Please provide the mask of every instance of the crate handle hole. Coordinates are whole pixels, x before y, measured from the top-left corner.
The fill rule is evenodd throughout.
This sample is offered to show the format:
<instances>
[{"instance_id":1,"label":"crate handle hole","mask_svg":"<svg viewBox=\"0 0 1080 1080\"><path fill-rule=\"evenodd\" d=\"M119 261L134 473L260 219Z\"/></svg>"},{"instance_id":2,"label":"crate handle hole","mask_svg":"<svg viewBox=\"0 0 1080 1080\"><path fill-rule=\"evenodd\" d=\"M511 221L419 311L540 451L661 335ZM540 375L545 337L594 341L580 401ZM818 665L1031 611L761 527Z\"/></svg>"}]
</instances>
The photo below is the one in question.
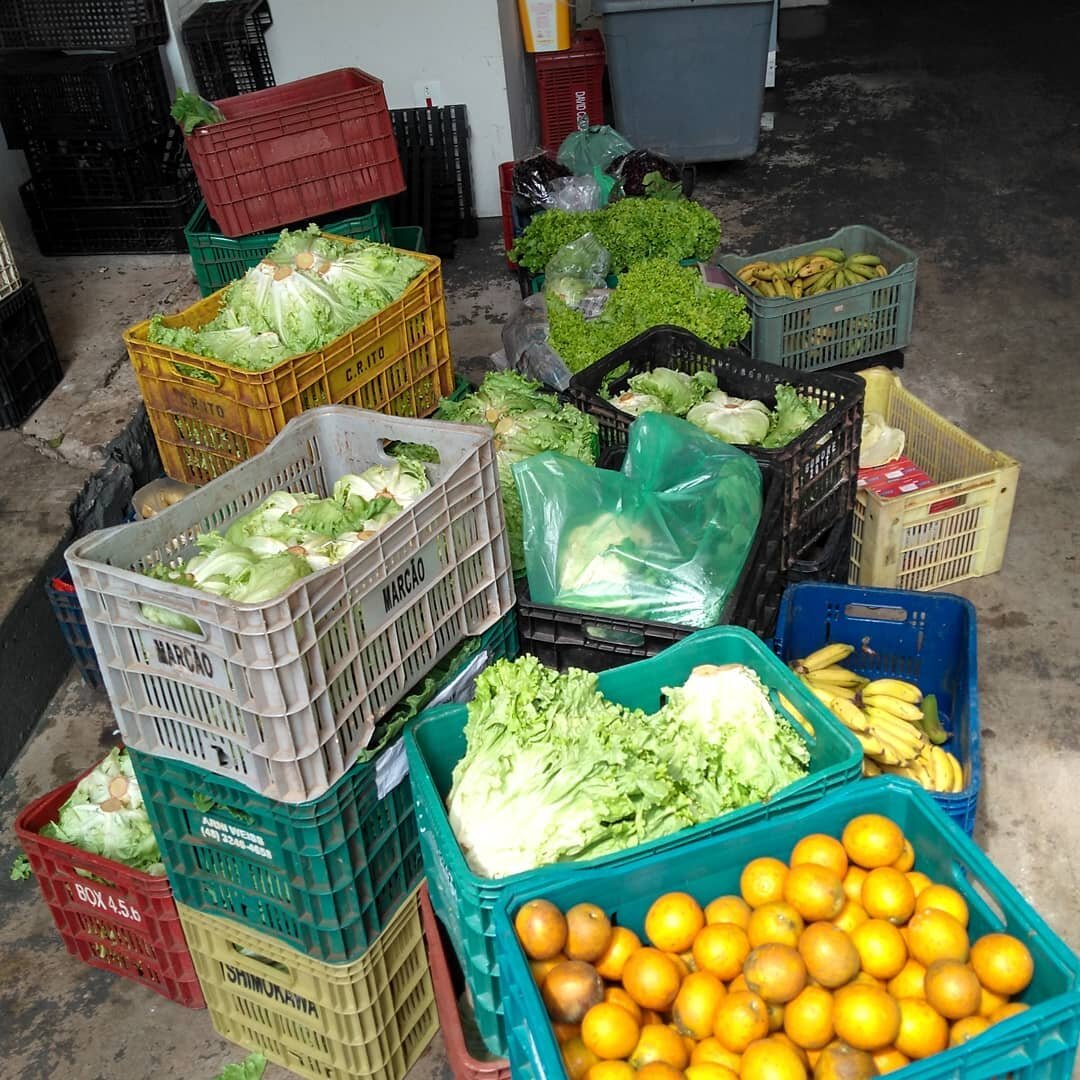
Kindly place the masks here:
<instances>
[{"instance_id":1,"label":"crate handle hole","mask_svg":"<svg viewBox=\"0 0 1080 1080\"><path fill-rule=\"evenodd\" d=\"M425 443L408 443L392 439L379 439L379 451L385 458L396 459L399 448L411 448L411 456L420 458L424 463L437 465L441 463L440 453L435 446Z\"/></svg>"},{"instance_id":2,"label":"crate handle hole","mask_svg":"<svg viewBox=\"0 0 1080 1080\"><path fill-rule=\"evenodd\" d=\"M626 630L594 624L583 623L582 629L585 636L595 641L623 645L631 647L642 647L645 643L644 632L627 629Z\"/></svg>"},{"instance_id":3,"label":"crate handle hole","mask_svg":"<svg viewBox=\"0 0 1080 1080\"><path fill-rule=\"evenodd\" d=\"M158 612L173 615L186 620L198 629L191 630L170 626L166 628L160 623L148 618L143 610L147 605L139 604L139 616L142 623L151 629L154 633L162 636L167 635L180 635L185 639L203 642L207 640L208 636L201 624L191 616L185 613L176 611L161 604L150 605Z\"/></svg>"},{"instance_id":4,"label":"crate handle hole","mask_svg":"<svg viewBox=\"0 0 1080 1080\"><path fill-rule=\"evenodd\" d=\"M904 608L865 604L854 602L845 606L845 615L850 618L857 618L887 622L903 622L907 620L908 614Z\"/></svg>"},{"instance_id":5,"label":"crate handle hole","mask_svg":"<svg viewBox=\"0 0 1080 1080\"><path fill-rule=\"evenodd\" d=\"M171 360L170 365L177 376L184 380L203 385L220 386L221 381L218 376L204 369L188 364Z\"/></svg>"},{"instance_id":6,"label":"crate handle hole","mask_svg":"<svg viewBox=\"0 0 1080 1080\"><path fill-rule=\"evenodd\" d=\"M256 962L271 969L288 975L291 971L286 964L262 955L235 942L230 942L231 949L240 956L247 960Z\"/></svg>"}]
</instances>

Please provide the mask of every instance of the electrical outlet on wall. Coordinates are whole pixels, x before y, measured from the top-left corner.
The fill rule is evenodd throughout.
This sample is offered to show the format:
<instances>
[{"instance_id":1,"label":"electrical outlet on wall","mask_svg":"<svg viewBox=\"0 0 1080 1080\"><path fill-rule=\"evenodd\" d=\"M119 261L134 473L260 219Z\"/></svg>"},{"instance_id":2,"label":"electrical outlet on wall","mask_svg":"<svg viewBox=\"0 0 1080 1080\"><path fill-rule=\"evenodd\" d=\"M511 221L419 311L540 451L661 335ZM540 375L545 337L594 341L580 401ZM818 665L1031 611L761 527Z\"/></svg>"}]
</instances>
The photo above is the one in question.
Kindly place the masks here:
<instances>
[{"instance_id":1,"label":"electrical outlet on wall","mask_svg":"<svg viewBox=\"0 0 1080 1080\"><path fill-rule=\"evenodd\" d=\"M442 102L441 82L435 80L414 81L414 93L417 107L426 107L439 106Z\"/></svg>"}]
</instances>

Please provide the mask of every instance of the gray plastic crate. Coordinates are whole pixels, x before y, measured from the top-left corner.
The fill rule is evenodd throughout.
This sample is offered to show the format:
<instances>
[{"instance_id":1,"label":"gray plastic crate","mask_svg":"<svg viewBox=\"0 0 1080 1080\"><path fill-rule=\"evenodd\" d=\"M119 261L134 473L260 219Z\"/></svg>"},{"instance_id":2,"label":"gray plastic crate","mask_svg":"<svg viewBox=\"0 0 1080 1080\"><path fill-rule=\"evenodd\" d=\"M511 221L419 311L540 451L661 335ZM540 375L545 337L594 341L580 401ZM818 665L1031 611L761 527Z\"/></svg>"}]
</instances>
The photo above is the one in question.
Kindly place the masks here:
<instances>
[{"instance_id":1,"label":"gray plastic crate","mask_svg":"<svg viewBox=\"0 0 1080 1080\"><path fill-rule=\"evenodd\" d=\"M344 775L371 737L375 722L466 636L482 634L513 606L514 598L491 432L457 424L393 417L349 407L331 406L309 411L289 422L267 449L150 519L94 533L73 543L66 554L123 741L141 751L197 765L281 802L303 802L319 797ZM139 568L187 560L198 533L225 526L276 490L314 491L326 497L339 477L388 459L381 449L387 439L435 445L442 460L428 467L432 486L421 498L340 563L302 579L278 597L261 604L243 604L144 576ZM197 620L201 634L169 630L148 621L140 610L148 602Z\"/></svg>"},{"instance_id":2,"label":"gray plastic crate","mask_svg":"<svg viewBox=\"0 0 1080 1080\"><path fill-rule=\"evenodd\" d=\"M772 17L772 0L593 0L593 13L603 16L602 26L617 128L635 147L647 147L687 163L741 159L753 155L758 145Z\"/></svg>"}]
</instances>

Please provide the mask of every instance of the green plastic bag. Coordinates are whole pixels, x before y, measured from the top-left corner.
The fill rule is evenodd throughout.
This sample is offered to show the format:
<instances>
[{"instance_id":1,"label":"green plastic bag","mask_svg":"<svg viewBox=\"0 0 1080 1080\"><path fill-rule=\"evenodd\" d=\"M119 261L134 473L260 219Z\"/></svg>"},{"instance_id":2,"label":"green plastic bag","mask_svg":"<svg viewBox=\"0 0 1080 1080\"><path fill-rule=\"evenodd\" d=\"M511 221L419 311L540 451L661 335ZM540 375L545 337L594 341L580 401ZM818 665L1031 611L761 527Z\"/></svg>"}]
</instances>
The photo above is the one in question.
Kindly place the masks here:
<instances>
[{"instance_id":1,"label":"green plastic bag","mask_svg":"<svg viewBox=\"0 0 1080 1080\"><path fill-rule=\"evenodd\" d=\"M548 451L512 465L522 504L525 557L531 599L540 604L699 628L718 624L748 555L761 516L762 488L760 468L749 454L713 438L680 418L648 412L631 424L627 451L621 471L594 468Z\"/></svg>"},{"instance_id":2,"label":"green plastic bag","mask_svg":"<svg viewBox=\"0 0 1080 1080\"><path fill-rule=\"evenodd\" d=\"M626 139L613 128L607 125L600 125L573 132L565 138L559 149L557 156L558 163L571 171L574 176L592 175L595 168L603 172L611 162L634 149Z\"/></svg>"}]
</instances>

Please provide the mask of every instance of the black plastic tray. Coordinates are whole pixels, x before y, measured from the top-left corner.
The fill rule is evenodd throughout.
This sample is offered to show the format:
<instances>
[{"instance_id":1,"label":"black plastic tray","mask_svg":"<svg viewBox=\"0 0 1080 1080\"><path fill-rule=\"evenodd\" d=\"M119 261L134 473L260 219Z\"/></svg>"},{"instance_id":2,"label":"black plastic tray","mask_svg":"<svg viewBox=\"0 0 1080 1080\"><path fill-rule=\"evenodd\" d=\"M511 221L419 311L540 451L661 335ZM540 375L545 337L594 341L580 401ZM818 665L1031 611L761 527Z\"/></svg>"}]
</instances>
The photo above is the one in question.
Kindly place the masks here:
<instances>
[{"instance_id":1,"label":"black plastic tray","mask_svg":"<svg viewBox=\"0 0 1080 1080\"><path fill-rule=\"evenodd\" d=\"M0 430L15 427L27 419L63 377L62 371L43 309L34 284L27 281L16 291L0 301Z\"/></svg>"},{"instance_id":2,"label":"black plastic tray","mask_svg":"<svg viewBox=\"0 0 1080 1080\"><path fill-rule=\"evenodd\" d=\"M264 34L274 23L267 0L213 0L200 6L183 24L182 37L193 68L199 92L207 100L217 100L276 86Z\"/></svg>"},{"instance_id":3,"label":"black plastic tray","mask_svg":"<svg viewBox=\"0 0 1080 1080\"><path fill-rule=\"evenodd\" d=\"M163 0L0 0L0 50L50 50L73 49L119 50L164 44L169 35ZM10 57L4 57L5 65Z\"/></svg>"}]
</instances>

